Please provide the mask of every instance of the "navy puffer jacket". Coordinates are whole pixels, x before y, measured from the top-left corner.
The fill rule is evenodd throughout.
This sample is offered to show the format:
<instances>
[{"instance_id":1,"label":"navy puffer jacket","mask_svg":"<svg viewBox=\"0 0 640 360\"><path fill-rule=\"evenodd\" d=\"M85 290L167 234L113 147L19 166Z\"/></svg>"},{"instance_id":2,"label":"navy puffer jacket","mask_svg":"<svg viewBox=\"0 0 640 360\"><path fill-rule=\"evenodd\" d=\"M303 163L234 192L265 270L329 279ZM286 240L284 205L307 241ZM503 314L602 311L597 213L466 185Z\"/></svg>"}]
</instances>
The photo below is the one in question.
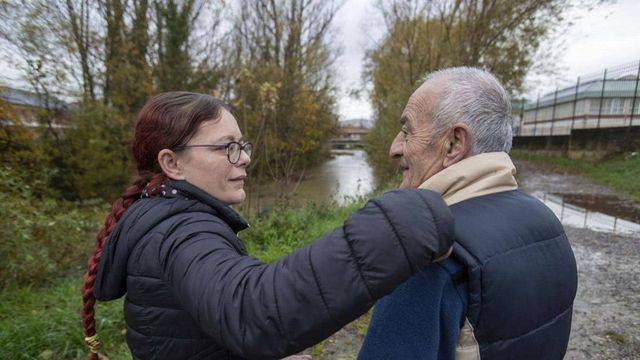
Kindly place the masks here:
<instances>
[{"instance_id":1,"label":"navy puffer jacket","mask_svg":"<svg viewBox=\"0 0 640 360\"><path fill-rule=\"evenodd\" d=\"M93 292L98 300L112 300L126 295L125 312L128 344L135 359L274 359L300 351L325 338L368 310L377 299L387 294L417 271L431 263L434 258L446 252L453 242L453 220L449 210L437 193L424 190L396 190L370 201L340 227L280 260L267 264L247 255L244 245L236 234L248 225L234 210L187 182L178 181L165 185L165 196L138 200L128 209L105 244Z\"/></svg>"}]
</instances>

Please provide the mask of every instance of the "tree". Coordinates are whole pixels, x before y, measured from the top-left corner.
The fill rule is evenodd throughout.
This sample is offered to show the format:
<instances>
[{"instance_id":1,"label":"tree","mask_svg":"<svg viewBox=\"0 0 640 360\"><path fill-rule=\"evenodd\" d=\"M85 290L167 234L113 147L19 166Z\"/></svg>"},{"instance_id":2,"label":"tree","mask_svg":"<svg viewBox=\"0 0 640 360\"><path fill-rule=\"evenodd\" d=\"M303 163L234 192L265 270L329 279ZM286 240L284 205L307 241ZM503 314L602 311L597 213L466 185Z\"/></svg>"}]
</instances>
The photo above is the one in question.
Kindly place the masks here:
<instances>
[{"instance_id":1,"label":"tree","mask_svg":"<svg viewBox=\"0 0 640 360\"><path fill-rule=\"evenodd\" d=\"M181 6L172 0L165 1L156 1L155 5L157 28L157 45L158 63L156 67L156 75L158 82L158 89L162 91L175 90L186 90L191 76L191 63L189 53L189 40L193 23L199 16L202 4L198 4L193 0L182 1Z\"/></svg>"},{"instance_id":2,"label":"tree","mask_svg":"<svg viewBox=\"0 0 640 360\"><path fill-rule=\"evenodd\" d=\"M38 196L50 195L51 191L47 188L48 184L47 164L49 160L48 155L38 141L34 133L27 128L19 119L18 115L10 105L0 98L0 100L0 141L0 167L6 172L18 183L27 188L34 194ZM9 193L19 192L18 190L7 187L4 189Z\"/></svg>"},{"instance_id":3,"label":"tree","mask_svg":"<svg viewBox=\"0 0 640 360\"><path fill-rule=\"evenodd\" d=\"M574 4L568 0L451 0L446 1L411 0L379 3L378 9L385 22L387 32L379 44L369 51L365 77L373 83L371 98L374 111L375 125L367 140L367 150L377 175L384 178L394 173L388 154L388 149L399 128L399 119L406 101L428 72L441 68L455 66L476 66L492 72L512 94L517 94L522 90L525 77L532 67L541 43L549 38L553 31L564 24L563 13ZM586 0L582 4L598 2Z\"/></svg>"},{"instance_id":4,"label":"tree","mask_svg":"<svg viewBox=\"0 0 640 360\"><path fill-rule=\"evenodd\" d=\"M105 0L100 6L106 30L103 40L104 44L104 75L103 102L114 107L124 114L132 114L141 107L152 91L151 80L151 66L146 58L150 50L149 29L149 2L145 0Z\"/></svg>"},{"instance_id":5,"label":"tree","mask_svg":"<svg viewBox=\"0 0 640 360\"><path fill-rule=\"evenodd\" d=\"M331 66L336 56L335 50L328 45L330 26L338 7L335 3L316 0L262 0L252 1L244 0L238 10L235 25L235 50L232 54L238 63L236 81L233 87L232 101L245 131L245 136L253 141L256 149L252 162L253 174L260 178L276 180L279 184L278 196L285 197L302 177L307 167L318 162L322 157L325 144L336 125L334 89L332 82Z\"/></svg>"},{"instance_id":6,"label":"tree","mask_svg":"<svg viewBox=\"0 0 640 360\"><path fill-rule=\"evenodd\" d=\"M212 49L202 47L196 36L208 39L216 38L216 27L198 26L194 23L203 11L218 11L221 4L194 0L185 1L163 0L51 0L36 0L28 2L10 0L1 3L0 43L4 57L23 69L24 78L45 102L46 109L38 116L46 131L39 140L47 149L52 184L66 197L74 198L93 195L109 197L128 180L126 174L129 169L128 146L134 115L151 93L166 90L195 90L195 83L200 91L211 92L223 71L200 59L218 59L206 52ZM54 99L54 95L61 95L75 102L65 121L64 135L54 123L54 104L48 105ZM90 172L103 174L101 181L93 181Z\"/></svg>"}]
</instances>

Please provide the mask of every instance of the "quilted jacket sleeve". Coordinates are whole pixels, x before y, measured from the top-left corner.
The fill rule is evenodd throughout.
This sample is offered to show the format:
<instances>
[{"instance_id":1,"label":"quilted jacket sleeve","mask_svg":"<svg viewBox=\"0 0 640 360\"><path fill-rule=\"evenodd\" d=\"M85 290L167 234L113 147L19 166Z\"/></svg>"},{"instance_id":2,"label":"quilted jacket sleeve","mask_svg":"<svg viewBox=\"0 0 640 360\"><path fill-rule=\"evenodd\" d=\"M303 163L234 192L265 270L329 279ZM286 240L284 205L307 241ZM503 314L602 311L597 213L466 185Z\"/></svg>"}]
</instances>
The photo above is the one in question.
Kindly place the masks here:
<instances>
[{"instance_id":1,"label":"quilted jacket sleeve","mask_svg":"<svg viewBox=\"0 0 640 360\"><path fill-rule=\"evenodd\" d=\"M230 230L204 223L180 226L163 244L160 255L166 278L183 306L212 338L238 356L263 359L276 358L300 351L324 339L368 310L377 299L387 294L417 271L429 265L433 259L446 252L453 243L453 218L440 196L430 190L394 190L372 200L345 221L344 225L287 256L267 265L252 257L240 255L233 243L233 234Z\"/></svg>"}]
</instances>

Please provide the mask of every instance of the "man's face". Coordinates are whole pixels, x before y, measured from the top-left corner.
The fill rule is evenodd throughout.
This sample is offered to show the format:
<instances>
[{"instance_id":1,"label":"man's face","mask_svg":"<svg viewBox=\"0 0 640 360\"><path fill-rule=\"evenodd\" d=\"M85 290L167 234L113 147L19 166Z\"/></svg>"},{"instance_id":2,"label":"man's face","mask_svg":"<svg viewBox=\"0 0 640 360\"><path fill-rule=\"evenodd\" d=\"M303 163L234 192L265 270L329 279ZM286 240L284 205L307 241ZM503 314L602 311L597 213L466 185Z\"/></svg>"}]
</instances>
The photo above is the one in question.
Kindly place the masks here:
<instances>
[{"instance_id":1,"label":"man's face","mask_svg":"<svg viewBox=\"0 0 640 360\"><path fill-rule=\"evenodd\" d=\"M390 148L390 157L399 160L399 165L403 173L403 180L399 188L416 188L429 178L444 168L443 164L446 151L442 139L436 139L432 142L432 119L435 102L440 94L442 79L434 79L425 83L411 95L401 117L401 130L395 138Z\"/></svg>"}]
</instances>

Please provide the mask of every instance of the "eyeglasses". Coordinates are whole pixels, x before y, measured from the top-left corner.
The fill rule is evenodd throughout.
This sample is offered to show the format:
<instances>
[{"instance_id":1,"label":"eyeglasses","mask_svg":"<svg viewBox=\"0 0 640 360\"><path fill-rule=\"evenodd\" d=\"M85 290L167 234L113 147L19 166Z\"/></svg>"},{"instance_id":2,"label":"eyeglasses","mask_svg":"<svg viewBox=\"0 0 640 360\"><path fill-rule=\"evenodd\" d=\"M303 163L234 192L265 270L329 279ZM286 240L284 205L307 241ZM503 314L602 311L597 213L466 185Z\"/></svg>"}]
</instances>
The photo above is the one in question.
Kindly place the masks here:
<instances>
[{"instance_id":1,"label":"eyeglasses","mask_svg":"<svg viewBox=\"0 0 640 360\"><path fill-rule=\"evenodd\" d=\"M226 144L210 144L184 145L176 147L174 150L177 151L183 150L185 148L196 147L200 147L211 148L215 150L219 150L226 149L227 156L228 160L231 164L236 164L239 160L241 156L241 152L243 151L249 156L251 156L253 146L251 143L247 142L243 144L238 142L233 141Z\"/></svg>"}]
</instances>

